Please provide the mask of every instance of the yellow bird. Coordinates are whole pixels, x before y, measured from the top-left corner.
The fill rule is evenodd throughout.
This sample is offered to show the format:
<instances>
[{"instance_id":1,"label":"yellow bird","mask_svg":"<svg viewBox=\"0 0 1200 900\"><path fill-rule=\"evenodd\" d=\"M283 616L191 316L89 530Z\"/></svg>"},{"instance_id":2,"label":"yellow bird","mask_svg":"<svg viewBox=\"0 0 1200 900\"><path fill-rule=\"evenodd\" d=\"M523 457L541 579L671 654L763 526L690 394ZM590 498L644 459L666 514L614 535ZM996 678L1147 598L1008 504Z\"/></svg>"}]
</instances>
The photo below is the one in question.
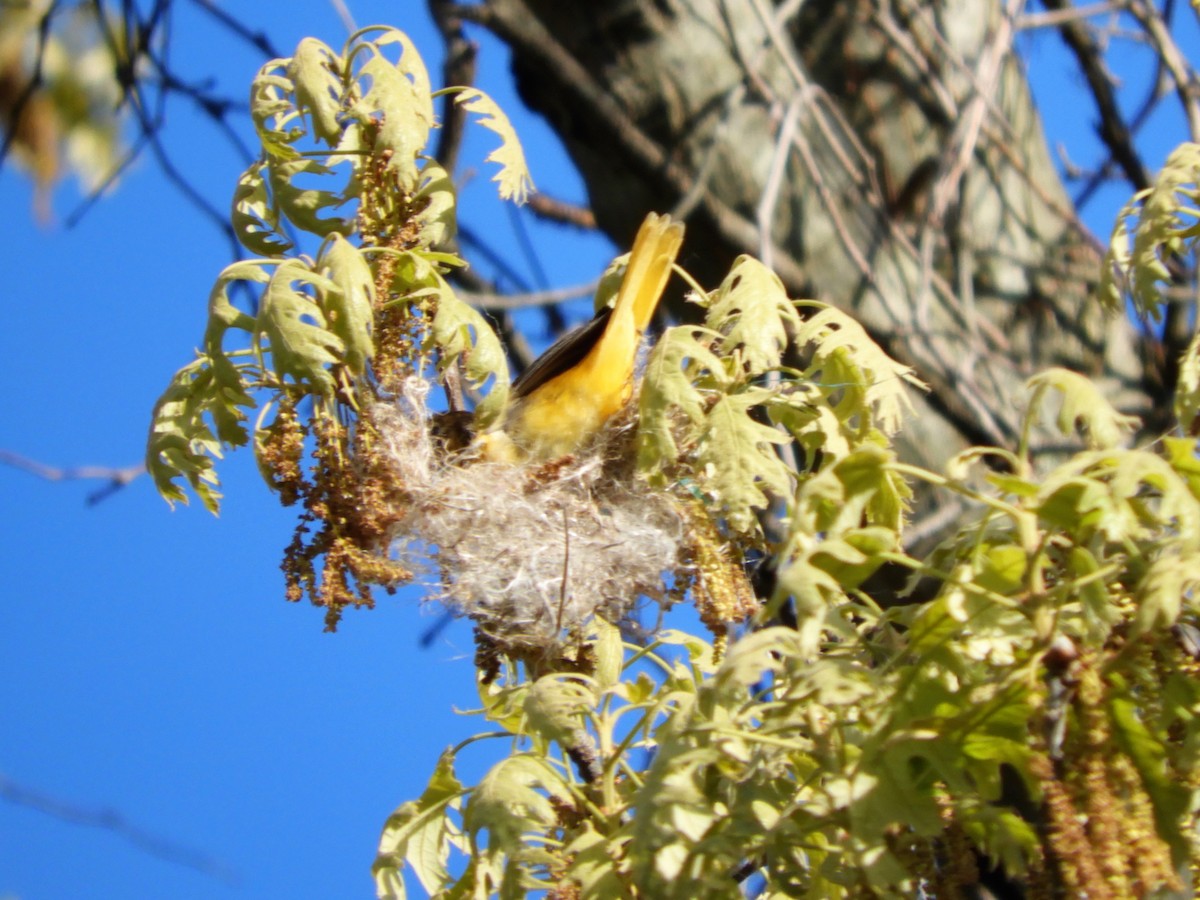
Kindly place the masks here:
<instances>
[{"instance_id":1,"label":"yellow bird","mask_svg":"<svg viewBox=\"0 0 1200 900\"><path fill-rule=\"evenodd\" d=\"M596 434L611 417L621 410L632 395L637 352L643 334L662 295L683 238L683 225L651 212L638 231L614 304L601 310L591 322L562 337L543 354L512 384L512 402L502 426L509 441L487 440L485 452L490 458L548 460L574 452Z\"/></svg>"}]
</instances>

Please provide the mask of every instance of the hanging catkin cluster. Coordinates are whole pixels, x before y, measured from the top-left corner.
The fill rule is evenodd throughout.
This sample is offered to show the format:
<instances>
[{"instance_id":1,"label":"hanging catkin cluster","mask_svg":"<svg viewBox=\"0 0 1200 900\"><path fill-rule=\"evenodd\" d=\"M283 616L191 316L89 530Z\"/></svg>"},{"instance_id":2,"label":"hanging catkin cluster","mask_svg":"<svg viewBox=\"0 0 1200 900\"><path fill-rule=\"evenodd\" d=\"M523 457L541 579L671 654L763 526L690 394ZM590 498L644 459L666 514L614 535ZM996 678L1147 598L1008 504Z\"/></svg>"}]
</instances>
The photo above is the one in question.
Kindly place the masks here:
<instances>
[{"instance_id":1,"label":"hanging catkin cluster","mask_svg":"<svg viewBox=\"0 0 1200 900\"><path fill-rule=\"evenodd\" d=\"M502 649L522 653L546 651L597 614L614 623L627 618L640 596L666 602L664 574L675 571L685 526L672 503L632 476L615 477L602 452L582 455L561 465L525 466L476 461L459 464L448 462L426 428L425 382L413 378L407 383L399 403L375 406L370 414L406 497L406 507L392 530L391 551L400 563L429 578L435 588L430 596L473 620L482 634Z\"/></svg>"}]
</instances>

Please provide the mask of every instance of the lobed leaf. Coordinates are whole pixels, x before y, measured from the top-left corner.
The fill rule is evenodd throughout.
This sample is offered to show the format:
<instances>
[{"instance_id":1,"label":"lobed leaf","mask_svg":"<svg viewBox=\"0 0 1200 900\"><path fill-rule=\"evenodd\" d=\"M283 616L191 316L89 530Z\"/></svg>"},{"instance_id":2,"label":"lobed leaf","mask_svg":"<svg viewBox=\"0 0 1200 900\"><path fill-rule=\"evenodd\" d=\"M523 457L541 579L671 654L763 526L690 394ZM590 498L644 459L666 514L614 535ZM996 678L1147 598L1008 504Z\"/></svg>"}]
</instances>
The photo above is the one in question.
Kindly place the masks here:
<instances>
[{"instance_id":1,"label":"lobed leaf","mask_svg":"<svg viewBox=\"0 0 1200 900\"><path fill-rule=\"evenodd\" d=\"M1196 436L1200 433L1200 330L1193 337L1181 359L1175 387L1174 410L1177 421L1184 434Z\"/></svg>"},{"instance_id":2,"label":"lobed leaf","mask_svg":"<svg viewBox=\"0 0 1200 900\"><path fill-rule=\"evenodd\" d=\"M680 452L676 444L673 425L676 411L681 412L692 427L687 438L689 443L696 437L698 427L704 422L704 395L697 384L708 378L725 381L723 364L701 337L716 338L716 333L686 325L667 329L655 345L647 362L640 388L637 442L638 468L652 477L677 460Z\"/></svg>"},{"instance_id":3,"label":"lobed leaf","mask_svg":"<svg viewBox=\"0 0 1200 900\"><path fill-rule=\"evenodd\" d=\"M420 56L407 36L395 29L386 29L371 42L361 42L357 35L351 39L346 58L367 57L356 72L357 83L369 85L347 111L347 117L375 129L374 153L388 155L388 165L396 174L402 188L407 191L415 190L419 180L418 158L428 142L429 133L435 123L429 78ZM399 44L401 52L398 62L393 64L379 49L390 44Z\"/></svg>"},{"instance_id":4,"label":"lobed leaf","mask_svg":"<svg viewBox=\"0 0 1200 900\"><path fill-rule=\"evenodd\" d=\"M270 164L268 176L276 209L298 227L310 233L323 237L336 233L349 234L354 228L354 221L335 217L322 217L320 213L343 205L347 201L341 194L331 191L299 186L294 180L301 176L327 176L335 174L334 170L311 158L307 157L276 161Z\"/></svg>"},{"instance_id":5,"label":"lobed leaf","mask_svg":"<svg viewBox=\"0 0 1200 900\"><path fill-rule=\"evenodd\" d=\"M750 412L772 394L768 389L752 388L737 394L721 395L707 412L699 429L697 446L698 478L704 491L712 498L721 515L733 530L743 534L753 533L759 526L755 511L767 509L773 499L790 496L793 474L773 448L788 441L787 436L777 429L756 421Z\"/></svg>"},{"instance_id":6,"label":"lobed leaf","mask_svg":"<svg viewBox=\"0 0 1200 900\"><path fill-rule=\"evenodd\" d=\"M1028 416L1034 417L1039 414L1044 396L1051 390L1057 391L1062 400L1056 423L1061 433L1068 436L1075 433L1081 434L1092 449L1108 449L1118 447L1140 422L1136 417L1118 413L1111 405L1096 384L1083 376L1066 369L1054 367L1032 378L1026 383L1033 395L1030 401Z\"/></svg>"},{"instance_id":7,"label":"lobed leaf","mask_svg":"<svg viewBox=\"0 0 1200 900\"><path fill-rule=\"evenodd\" d=\"M499 184L499 193L502 199L510 199L519 204L524 204L533 185L521 145L515 130L507 116L491 97L476 88L466 87L457 89L455 103L478 117L477 123L499 135L501 145L487 157L485 161L498 163L501 170L491 179Z\"/></svg>"},{"instance_id":8,"label":"lobed leaf","mask_svg":"<svg viewBox=\"0 0 1200 900\"><path fill-rule=\"evenodd\" d=\"M263 172L267 167L266 162L255 162L239 178L234 194L231 217L235 235L242 246L253 253L266 257L280 256L292 248L292 242L279 232L279 215L267 190Z\"/></svg>"},{"instance_id":9,"label":"lobed leaf","mask_svg":"<svg viewBox=\"0 0 1200 900\"><path fill-rule=\"evenodd\" d=\"M800 327L800 318L778 276L753 257L743 255L737 258L721 285L710 297L706 322L707 327L724 335L723 355L734 353L746 364L749 374L758 375L778 368L782 363L782 356L789 343L789 331Z\"/></svg>"},{"instance_id":10,"label":"lobed leaf","mask_svg":"<svg viewBox=\"0 0 1200 900\"><path fill-rule=\"evenodd\" d=\"M334 382L328 366L339 361L345 350L344 344L329 327L321 306L316 297L295 288L296 283L309 287L317 294L326 295L337 287L332 281L314 271L301 260L289 259L282 262L273 274L263 294L256 324L255 342L262 353L264 338L276 376L283 383L290 377L298 384L306 385L313 393L329 398L333 396Z\"/></svg>"},{"instance_id":11,"label":"lobed leaf","mask_svg":"<svg viewBox=\"0 0 1200 900\"><path fill-rule=\"evenodd\" d=\"M838 414L843 419L869 411L883 433L892 434L899 430L903 417L913 409L905 387L925 388L910 368L891 359L869 336L860 323L841 311L816 302L801 302L798 307L816 310L815 314L804 320L795 337L797 348L812 345L813 359L803 375L816 381L826 390L841 390L846 394Z\"/></svg>"},{"instance_id":12,"label":"lobed leaf","mask_svg":"<svg viewBox=\"0 0 1200 900\"><path fill-rule=\"evenodd\" d=\"M322 249L316 265L317 272L327 278L335 288L324 295L324 307L330 330L340 341L343 348L342 361L353 374L361 376L365 373L367 363L374 355L372 332L375 309L374 274L362 253L341 235L335 233Z\"/></svg>"},{"instance_id":13,"label":"lobed leaf","mask_svg":"<svg viewBox=\"0 0 1200 900\"><path fill-rule=\"evenodd\" d=\"M405 803L390 815L384 826L372 872L376 882L377 896L383 900L403 900L406 896L402 871L405 863L411 866L422 887L431 895L446 886L449 881L447 862L454 833L447 814L467 791L454 773L454 754L448 750L442 754L426 788L418 800Z\"/></svg>"},{"instance_id":14,"label":"lobed leaf","mask_svg":"<svg viewBox=\"0 0 1200 900\"><path fill-rule=\"evenodd\" d=\"M436 276L437 306L431 329L432 342L442 354L438 365L442 369L462 361L468 380L473 387L480 388L490 379L495 379L487 395L476 407L476 421L481 430L485 430L503 414L507 404L509 381L507 359L501 342L483 315L457 297L450 286L440 276Z\"/></svg>"},{"instance_id":15,"label":"lobed leaf","mask_svg":"<svg viewBox=\"0 0 1200 900\"><path fill-rule=\"evenodd\" d=\"M294 87L296 107L300 112L309 114L313 133L331 147L339 143L341 128L338 116L341 108L341 60L326 44L314 38L305 38L300 41L287 66L287 75Z\"/></svg>"}]
</instances>

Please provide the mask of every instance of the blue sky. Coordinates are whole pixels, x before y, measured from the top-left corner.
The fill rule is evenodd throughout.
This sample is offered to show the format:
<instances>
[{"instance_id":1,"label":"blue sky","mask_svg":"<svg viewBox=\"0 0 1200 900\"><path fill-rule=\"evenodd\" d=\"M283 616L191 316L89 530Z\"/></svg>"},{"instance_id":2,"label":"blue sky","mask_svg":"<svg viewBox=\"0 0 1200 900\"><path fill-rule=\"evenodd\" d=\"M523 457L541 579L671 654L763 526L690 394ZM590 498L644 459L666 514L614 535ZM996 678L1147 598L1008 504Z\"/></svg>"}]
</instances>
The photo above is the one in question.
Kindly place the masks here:
<instances>
[{"instance_id":1,"label":"blue sky","mask_svg":"<svg viewBox=\"0 0 1200 900\"><path fill-rule=\"evenodd\" d=\"M0 468L0 560L6 583L0 591L0 776L90 812L113 810L134 827L215 863L218 875L157 857L110 830L73 825L11 802L0 802L0 894L31 900L143 897L204 898L315 898L372 896L369 869L381 825L395 805L420 793L440 751L484 727L454 711L475 706L470 631L453 625L427 650L417 640L436 617L421 612L414 591L380 599L377 610L348 613L336 635L323 634L321 610L284 603L279 560L295 520L261 485L251 455L243 451L220 465L227 497L219 520L198 506L170 510L144 478L93 507L84 503L95 483L42 481L14 468ZM0 171L6 323L1 332L0 448L55 466L127 465L140 459L151 404L200 338L208 286L230 257L224 240L146 158L72 230L34 224L29 184L9 166ZM262 60L220 31L191 4L176 4L174 65L188 78L217 76L229 92L241 98ZM222 209L243 164L204 120L176 101L165 136L175 164ZM484 42L479 81L514 116L540 188L583 203L583 191L546 126L519 110L500 47ZM1052 33L1030 47L1033 76L1052 139L1066 141L1083 163L1092 114L1075 89L1079 80ZM238 13L286 53L306 34L339 46L346 33L328 0L261 0ZM491 134L474 133L466 145L468 164L479 172L463 189L461 217L525 272L507 210L497 202L482 158L493 147ZM550 285L576 284L594 278L615 251L601 238L565 237L554 227L532 225ZM351 2L358 23L389 22L407 30L436 73L441 47L427 20L424 2ZM1150 163L1158 165L1183 132L1168 116L1148 128ZM1088 221L1103 238L1124 193L1114 190L1089 211ZM54 198L60 220L75 208L79 195L67 184ZM463 774L481 775L486 751L476 751Z\"/></svg>"}]
</instances>

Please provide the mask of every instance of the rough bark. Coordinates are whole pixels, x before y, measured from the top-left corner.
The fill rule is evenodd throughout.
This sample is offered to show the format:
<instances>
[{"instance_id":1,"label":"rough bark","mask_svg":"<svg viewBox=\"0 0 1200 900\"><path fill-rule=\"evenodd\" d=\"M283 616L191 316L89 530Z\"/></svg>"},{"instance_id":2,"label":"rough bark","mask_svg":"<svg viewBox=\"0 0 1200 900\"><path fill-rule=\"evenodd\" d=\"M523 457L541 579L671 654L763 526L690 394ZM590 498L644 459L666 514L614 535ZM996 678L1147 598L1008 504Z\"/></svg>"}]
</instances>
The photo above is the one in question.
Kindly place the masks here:
<instances>
[{"instance_id":1,"label":"rough bark","mask_svg":"<svg viewBox=\"0 0 1200 900\"><path fill-rule=\"evenodd\" d=\"M1012 53L1013 19L1021 4L981 0L795 0L610 0L602 4L554 0L487 0L474 15L513 47L513 67L522 96L558 132L585 179L597 224L619 243L627 243L647 209L685 214L690 229L681 262L705 282L715 284L739 253L753 253L773 266L794 296L815 297L852 311L893 356L912 365L931 388L904 437L906 457L935 467L968 443L1015 445L1025 379L1048 366L1061 365L1094 377L1122 409L1143 415L1152 408L1132 327L1121 318L1105 318L1090 294L1101 260L1095 242L1081 227L1052 163L1020 62ZM1054 439L1043 434L1042 450L1053 450Z\"/></svg>"}]
</instances>

